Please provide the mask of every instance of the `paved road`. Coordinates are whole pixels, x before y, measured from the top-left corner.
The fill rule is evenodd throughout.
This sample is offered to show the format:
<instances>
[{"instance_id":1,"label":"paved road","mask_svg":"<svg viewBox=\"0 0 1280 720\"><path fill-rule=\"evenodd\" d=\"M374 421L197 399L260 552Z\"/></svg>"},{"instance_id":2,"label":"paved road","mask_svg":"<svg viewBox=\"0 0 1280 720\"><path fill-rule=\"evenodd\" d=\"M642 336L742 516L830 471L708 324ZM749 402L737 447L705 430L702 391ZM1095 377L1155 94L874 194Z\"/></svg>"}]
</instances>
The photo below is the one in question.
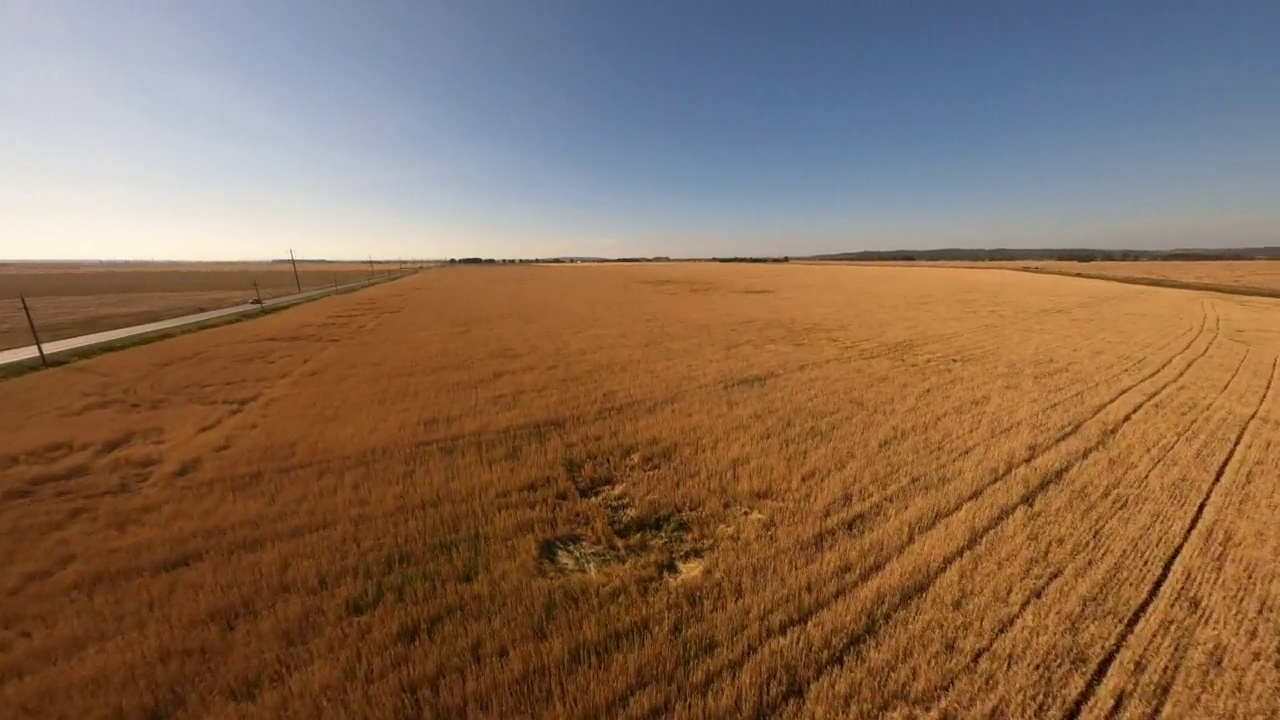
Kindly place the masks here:
<instances>
[{"instance_id":1,"label":"paved road","mask_svg":"<svg viewBox=\"0 0 1280 720\"><path fill-rule=\"evenodd\" d=\"M44 343L45 355L51 355L72 350L86 348L145 334L197 324L218 318L259 311L261 306L250 303L173 318L146 324L117 329ZM361 287L365 280L333 287L329 287L265 300L263 306L268 307L287 305L332 293L338 290ZM0 366L26 361L40 357L35 345L22 347L0 351Z\"/></svg>"}]
</instances>

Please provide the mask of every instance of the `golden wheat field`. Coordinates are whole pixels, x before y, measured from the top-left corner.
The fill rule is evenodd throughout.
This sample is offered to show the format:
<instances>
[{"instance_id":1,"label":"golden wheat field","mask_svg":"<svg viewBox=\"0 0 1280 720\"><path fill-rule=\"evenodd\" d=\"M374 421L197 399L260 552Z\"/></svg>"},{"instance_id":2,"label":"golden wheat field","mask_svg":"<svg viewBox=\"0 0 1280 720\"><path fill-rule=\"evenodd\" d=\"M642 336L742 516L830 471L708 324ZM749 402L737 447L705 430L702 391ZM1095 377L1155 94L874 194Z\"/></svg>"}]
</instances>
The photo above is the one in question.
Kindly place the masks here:
<instances>
[{"instance_id":1,"label":"golden wheat field","mask_svg":"<svg viewBox=\"0 0 1280 720\"><path fill-rule=\"evenodd\" d=\"M43 341L47 341L123 327L244 303L255 297L254 281L264 299L295 293L299 281L304 291L369 278L370 265L354 263L299 263L297 283L291 266L287 263L0 263L0 349L29 345L33 342L18 296L25 295ZM398 265L376 264L374 271L379 277Z\"/></svg>"},{"instance_id":2,"label":"golden wheat field","mask_svg":"<svg viewBox=\"0 0 1280 720\"><path fill-rule=\"evenodd\" d=\"M1280 301L995 270L838 266L653 265L444 268L251 320L0 382L0 718L446 718L1275 717L1280 714L1280 322Z\"/></svg>"}]
</instances>

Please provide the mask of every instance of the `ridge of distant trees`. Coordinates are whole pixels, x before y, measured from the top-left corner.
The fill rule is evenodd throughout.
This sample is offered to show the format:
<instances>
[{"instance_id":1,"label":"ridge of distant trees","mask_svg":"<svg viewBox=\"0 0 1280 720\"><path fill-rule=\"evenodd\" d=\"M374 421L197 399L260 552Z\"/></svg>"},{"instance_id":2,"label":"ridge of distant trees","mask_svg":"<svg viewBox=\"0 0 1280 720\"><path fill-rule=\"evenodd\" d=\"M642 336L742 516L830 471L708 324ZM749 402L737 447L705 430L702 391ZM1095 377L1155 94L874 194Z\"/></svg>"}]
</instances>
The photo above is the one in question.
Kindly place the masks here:
<instances>
[{"instance_id":1,"label":"ridge of distant trees","mask_svg":"<svg viewBox=\"0 0 1280 720\"><path fill-rule=\"evenodd\" d=\"M812 260L851 261L883 261L892 262L915 261L1067 261L1082 262L1105 261L1206 261L1280 259L1280 245L1252 248L1202 249L1182 249L1169 251L1084 249L1071 248L1053 249L966 249L954 248L927 250L864 251L816 255L805 259Z\"/></svg>"},{"instance_id":2,"label":"ridge of distant trees","mask_svg":"<svg viewBox=\"0 0 1280 720\"><path fill-rule=\"evenodd\" d=\"M1280 245L1251 248L1156 250L1117 250L1070 248L1022 249L997 248L993 249L970 249L954 248L923 250L860 251L809 256L800 259L816 261L910 262L917 261L1067 261L1084 263L1098 261L1207 261L1280 259ZM453 265L620 263L672 262L672 258L666 256L609 258L593 257L509 258L464 257L447 259L447 263ZM789 256L738 256L682 259L686 262L753 263L787 263L794 259Z\"/></svg>"},{"instance_id":3,"label":"ridge of distant trees","mask_svg":"<svg viewBox=\"0 0 1280 720\"><path fill-rule=\"evenodd\" d=\"M666 256L655 256L653 257L587 258L568 257L503 259L472 257L460 258L450 258L447 264L477 265L496 264L559 264L588 262L593 263L628 263L671 262L671 258ZM715 262L762 263L783 263L791 261L789 257L716 257L708 259L696 259L684 260L691 262L701 262L710 261Z\"/></svg>"}]
</instances>

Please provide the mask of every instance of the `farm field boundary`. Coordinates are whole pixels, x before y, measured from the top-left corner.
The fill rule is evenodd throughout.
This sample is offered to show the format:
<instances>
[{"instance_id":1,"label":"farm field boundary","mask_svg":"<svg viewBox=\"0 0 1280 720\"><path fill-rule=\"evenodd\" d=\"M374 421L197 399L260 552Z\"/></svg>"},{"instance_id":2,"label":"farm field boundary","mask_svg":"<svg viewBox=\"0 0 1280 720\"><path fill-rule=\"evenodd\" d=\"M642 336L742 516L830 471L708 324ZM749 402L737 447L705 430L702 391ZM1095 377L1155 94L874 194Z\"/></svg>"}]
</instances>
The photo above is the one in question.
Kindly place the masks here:
<instances>
[{"instance_id":1,"label":"farm field boundary","mask_svg":"<svg viewBox=\"0 0 1280 720\"><path fill-rule=\"evenodd\" d=\"M1006 267L1001 269L1034 274L1084 278L1136 285L1218 293L1233 295L1273 298L1280 298L1280 290L1265 288L1189 281L1164 278L1144 277L1084 272L1075 272L1063 270L1031 267L1021 268Z\"/></svg>"}]
</instances>

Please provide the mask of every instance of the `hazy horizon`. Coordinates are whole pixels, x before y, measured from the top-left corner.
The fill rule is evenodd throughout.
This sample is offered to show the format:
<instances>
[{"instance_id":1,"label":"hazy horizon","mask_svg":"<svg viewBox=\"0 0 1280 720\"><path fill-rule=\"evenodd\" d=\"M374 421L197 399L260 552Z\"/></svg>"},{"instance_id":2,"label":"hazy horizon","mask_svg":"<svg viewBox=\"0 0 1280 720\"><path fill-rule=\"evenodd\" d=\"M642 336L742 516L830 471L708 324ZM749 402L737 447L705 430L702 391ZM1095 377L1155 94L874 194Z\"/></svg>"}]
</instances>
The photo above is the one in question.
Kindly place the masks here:
<instances>
[{"instance_id":1,"label":"hazy horizon","mask_svg":"<svg viewBox=\"0 0 1280 720\"><path fill-rule=\"evenodd\" d=\"M803 11L784 4L461 4L290 2L166 3L13 2L0 11L0 258L11 260L271 260L293 251L308 258L808 255L866 250L977 248L1207 249L1280 245L1280 49L1280 6L1247 3L1081 4L1055 8L927 3Z\"/></svg>"},{"instance_id":2,"label":"hazy horizon","mask_svg":"<svg viewBox=\"0 0 1280 720\"><path fill-rule=\"evenodd\" d=\"M478 257L502 260L574 259L601 260L615 260L629 258L651 259L661 258L675 262L708 260L735 257L735 255L596 255L574 254L510 256L487 256L465 252L456 255L433 257L375 257L371 258L339 257L295 257L297 263L365 264L371 261L375 264L438 262ZM1201 252L1268 250L1278 249L1280 245L1208 247L1191 246L1147 249L1132 247L1072 246L1031 246L1018 248L1002 246L974 246L970 247L948 246L932 248L909 247L876 249L868 251L901 254L933 252L996 252L1000 251L1061 252L1087 251L1140 253L1147 252ZM103 257L62 257L0 258L0 264L83 263L117 264L228 263L290 263L290 257L273 256L209 259L203 260L175 257L126 258L101 256ZM855 249L797 255L782 253L766 253L743 257L792 257L800 260L867 251Z\"/></svg>"}]
</instances>

